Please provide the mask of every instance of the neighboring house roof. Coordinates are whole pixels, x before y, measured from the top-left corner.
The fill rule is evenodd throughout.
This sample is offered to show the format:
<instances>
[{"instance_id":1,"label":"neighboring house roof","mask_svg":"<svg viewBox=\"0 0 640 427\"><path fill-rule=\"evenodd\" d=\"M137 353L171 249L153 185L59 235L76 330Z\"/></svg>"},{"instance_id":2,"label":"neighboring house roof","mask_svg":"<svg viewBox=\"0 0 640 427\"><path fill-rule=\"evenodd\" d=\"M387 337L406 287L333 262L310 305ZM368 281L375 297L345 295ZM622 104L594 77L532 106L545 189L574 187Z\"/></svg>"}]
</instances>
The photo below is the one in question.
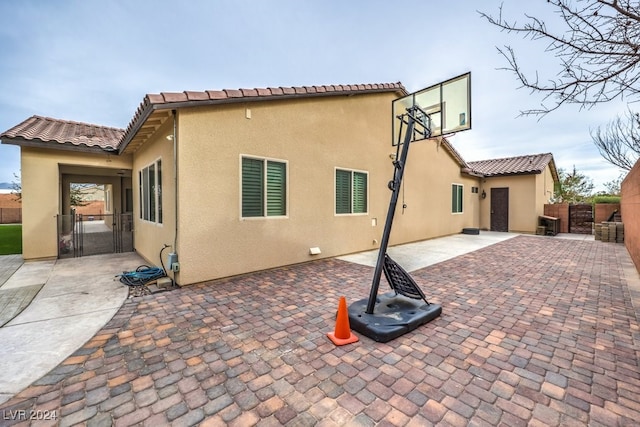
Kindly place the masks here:
<instances>
[{"instance_id":1,"label":"neighboring house roof","mask_svg":"<svg viewBox=\"0 0 640 427\"><path fill-rule=\"evenodd\" d=\"M125 134L119 146L119 152L133 151L147 140L171 115L171 110L178 108L208 105L301 98L334 96L389 92L397 92L401 95L406 95L407 91L400 82L396 83L334 85L266 88L211 90L199 92L193 91L187 91L175 93L163 92L159 94L147 94L144 98L126 129Z\"/></svg>"},{"instance_id":2,"label":"neighboring house roof","mask_svg":"<svg viewBox=\"0 0 640 427\"><path fill-rule=\"evenodd\" d=\"M65 149L71 149L77 151L116 151L125 130L85 123L56 119L34 115L10 129L0 134L0 138L3 143L25 146L32 146Z\"/></svg>"},{"instance_id":3,"label":"neighboring house roof","mask_svg":"<svg viewBox=\"0 0 640 427\"><path fill-rule=\"evenodd\" d=\"M548 165L555 182L559 181L559 179L552 153L544 153L542 154L528 155L478 161L473 161L467 162L471 170L480 174L485 177L502 176L518 175L541 174Z\"/></svg>"}]
</instances>

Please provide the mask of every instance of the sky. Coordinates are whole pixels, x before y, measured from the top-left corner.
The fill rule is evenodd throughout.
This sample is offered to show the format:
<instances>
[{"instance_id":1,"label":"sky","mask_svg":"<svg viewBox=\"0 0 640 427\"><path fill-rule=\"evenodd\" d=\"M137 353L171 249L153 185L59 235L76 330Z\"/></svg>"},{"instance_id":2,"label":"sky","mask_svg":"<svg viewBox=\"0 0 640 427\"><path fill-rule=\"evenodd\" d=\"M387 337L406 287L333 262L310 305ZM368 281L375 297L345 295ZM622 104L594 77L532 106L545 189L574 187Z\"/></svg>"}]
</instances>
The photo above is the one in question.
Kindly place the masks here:
<instances>
[{"instance_id":1,"label":"sky","mask_svg":"<svg viewBox=\"0 0 640 427\"><path fill-rule=\"evenodd\" d=\"M589 133L624 113L627 105L620 100L582 111L576 106L565 106L541 118L520 116L522 110L538 108L543 98L520 87L514 75L502 69L507 64L496 48L512 44L521 63L529 74L537 71L553 76L557 69L558 59L544 52L545 45L504 33L481 17L478 10L496 15L501 3L509 21L524 22L526 13L548 19L551 25L555 17L549 3L514 0L385 1L379 0L193 0L182 2L162 0L56 0L0 0L0 122L0 133L35 115L126 128L146 93L152 93L266 87L401 82L409 93L471 71L472 101L472 129L449 137L452 144L467 161L552 152L558 169L576 170L593 180L596 191L604 190L603 184L619 177L622 171L601 158ZM20 171L19 147L3 144L0 148L0 182L13 182Z\"/></svg>"}]
</instances>

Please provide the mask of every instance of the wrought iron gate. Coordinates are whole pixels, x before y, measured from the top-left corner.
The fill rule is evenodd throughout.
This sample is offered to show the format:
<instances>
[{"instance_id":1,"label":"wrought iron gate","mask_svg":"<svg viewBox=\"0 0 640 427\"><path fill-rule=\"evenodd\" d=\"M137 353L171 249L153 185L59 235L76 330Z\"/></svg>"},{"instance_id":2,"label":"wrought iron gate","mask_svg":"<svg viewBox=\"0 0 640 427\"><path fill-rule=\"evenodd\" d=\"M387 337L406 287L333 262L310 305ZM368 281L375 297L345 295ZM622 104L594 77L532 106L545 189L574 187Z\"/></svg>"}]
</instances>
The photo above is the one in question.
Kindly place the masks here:
<instances>
[{"instance_id":1,"label":"wrought iron gate","mask_svg":"<svg viewBox=\"0 0 640 427\"><path fill-rule=\"evenodd\" d=\"M592 234L593 220L594 222L593 213L593 206L590 204L571 204L569 207L569 233L584 234Z\"/></svg>"},{"instance_id":2,"label":"wrought iron gate","mask_svg":"<svg viewBox=\"0 0 640 427\"><path fill-rule=\"evenodd\" d=\"M86 215L79 214L67 215L58 215L58 258L67 258L101 254L129 252L133 252L133 220L131 212L122 214L108 214Z\"/></svg>"}]
</instances>

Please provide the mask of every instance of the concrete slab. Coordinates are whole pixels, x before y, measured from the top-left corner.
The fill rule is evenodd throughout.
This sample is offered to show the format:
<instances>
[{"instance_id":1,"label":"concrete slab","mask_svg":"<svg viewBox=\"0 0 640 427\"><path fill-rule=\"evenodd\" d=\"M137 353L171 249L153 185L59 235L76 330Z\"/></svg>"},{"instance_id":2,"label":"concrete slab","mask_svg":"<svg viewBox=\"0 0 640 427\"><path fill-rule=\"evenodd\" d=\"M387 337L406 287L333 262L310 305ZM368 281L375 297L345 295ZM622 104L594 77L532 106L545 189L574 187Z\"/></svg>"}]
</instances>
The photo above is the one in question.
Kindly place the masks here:
<instances>
[{"instance_id":1,"label":"concrete slab","mask_svg":"<svg viewBox=\"0 0 640 427\"><path fill-rule=\"evenodd\" d=\"M47 373L84 344L111 319L128 296L128 288L115 277L124 271L130 271L146 262L135 253L126 253L26 263L1 287L0 291L27 289L33 283L44 281L44 286L25 309L0 329L0 358L2 365L0 372L0 404Z\"/></svg>"},{"instance_id":2,"label":"concrete slab","mask_svg":"<svg viewBox=\"0 0 640 427\"><path fill-rule=\"evenodd\" d=\"M80 315L55 318L34 323L26 323L0 328L0 340L2 347L0 354L3 368L0 372L0 396L6 396L4 400L0 397L0 403L23 389L50 371L90 339L118 310L108 309L94 312L92 316Z\"/></svg>"},{"instance_id":3,"label":"concrete slab","mask_svg":"<svg viewBox=\"0 0 640 427\"><path fill-rule=\"evenodd\" d=\"M3 290L25 286L42 285L47 281L56 263L56 260L46 260L44 261L30 261L23 263L20 267L0 288Z\"/></svg>"},{"instance_id":4,"label":"concrete slab","mask_svg":"<svg viewBox=\"0 0 640 427\"><path fill-rule=\"evenodd\" d=\"M518 236L518 233L509 233L485 231L481 231L479 235L458 234L434 239L390 247L387 252L391 258L408 271L414 271L491 245ZM373 250L339 257L338 259L375 268L379 251Z\"/></svg>"},{"instance_id":5,"label":"concrete slab","mask_svg":"<svg viewBox=\"0 0 640 427\"><path fill-rule=\"evenodd\" d=\"M32 285L4 290L0 288L0 328L6 324L26 308L41 289L43 285Z\"/></svg>"},{"instance_id":6,"label":"concrete slab","mask_svg":"<svg viewBox=\"0 0 640 427\"><path fill-rule=\"evenodd\" d=\"M8 280L20 267L23 263L22 255L4 255L0 256L0 286Z\"/></svg>"}]
</instances>

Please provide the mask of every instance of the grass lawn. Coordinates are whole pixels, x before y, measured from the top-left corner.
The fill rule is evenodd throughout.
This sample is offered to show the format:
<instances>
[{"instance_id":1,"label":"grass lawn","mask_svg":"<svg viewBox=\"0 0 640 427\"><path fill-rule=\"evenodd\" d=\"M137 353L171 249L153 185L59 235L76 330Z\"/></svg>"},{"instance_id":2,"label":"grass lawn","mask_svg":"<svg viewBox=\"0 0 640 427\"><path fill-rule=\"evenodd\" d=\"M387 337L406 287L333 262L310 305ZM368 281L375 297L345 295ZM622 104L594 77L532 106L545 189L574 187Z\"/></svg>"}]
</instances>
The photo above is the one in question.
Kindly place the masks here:
<instances>
[{"instance_id":1,"label":"grass lawn","mask_svg":"<svg viewBox=\"0 0 640 427\"><path fill-rule=\"evenodd\" d=\"M0 224L0 255L18 254L22 253L22 224Z\"/></svg>"}]
</instances>

